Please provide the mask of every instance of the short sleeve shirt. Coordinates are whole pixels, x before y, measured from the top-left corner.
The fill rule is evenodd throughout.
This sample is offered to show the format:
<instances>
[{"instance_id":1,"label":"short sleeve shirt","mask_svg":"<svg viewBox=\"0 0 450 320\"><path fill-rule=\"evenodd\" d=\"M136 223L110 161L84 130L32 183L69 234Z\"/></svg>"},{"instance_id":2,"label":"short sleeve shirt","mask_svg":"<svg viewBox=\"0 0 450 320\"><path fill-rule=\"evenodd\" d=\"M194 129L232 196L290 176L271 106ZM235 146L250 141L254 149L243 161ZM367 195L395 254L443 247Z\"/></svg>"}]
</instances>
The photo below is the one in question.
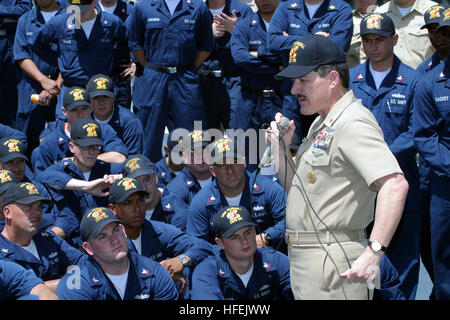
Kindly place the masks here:
<instances>
[{"instance_id":1,"label":"short sleeve shirt","mask_svg":"<svg viewBox=\"0 0 450 320\"><path fill-rule=\"evenodd\" d=\"M297 169L288 196L286 220L287 229L304 232L323 231L327 229L317 218L308 203L309 202L319 217L333 230L362 230L372 221L374 214L374 206L376 193L371 186L376 180L394 173L402 173L397 161L389 149L383 138L383 133L372 113L357 100L350 89L331 109L325 119L318 117L311 126L307 137L300 147L296 159ZM304 193L309 200L305 200Z\"/></svg>"}]
</instances>

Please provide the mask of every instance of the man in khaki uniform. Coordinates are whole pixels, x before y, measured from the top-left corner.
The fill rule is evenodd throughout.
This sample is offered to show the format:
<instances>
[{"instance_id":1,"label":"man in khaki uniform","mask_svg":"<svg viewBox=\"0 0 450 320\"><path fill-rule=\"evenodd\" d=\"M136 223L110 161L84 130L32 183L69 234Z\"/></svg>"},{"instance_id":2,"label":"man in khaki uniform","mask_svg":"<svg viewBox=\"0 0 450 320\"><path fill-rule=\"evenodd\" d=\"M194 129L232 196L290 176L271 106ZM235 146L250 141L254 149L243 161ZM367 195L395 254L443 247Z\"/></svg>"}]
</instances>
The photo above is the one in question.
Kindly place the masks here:
<instances>
[{"instance_id":1,"label":"man in khaki uniform","mask_svg":"<svg viewBox=\"0 0 450 320\"><path fill-rule=\"evenodd\" d=\"M360 24L365 14L372 13L376 8L377 0L353 0L354 8L352 12L353 26L353 33L349 50L347 52L347 64L349 69L350 69L366 61L366 57L361 45L360 30Z\"/></svg>"},{"instance_id":2,"label":"man in khaki uniform","mask_svg":"<svg viewBox=\"0 0 450 320\"><path fill-rule=\"evenodd\" d=\"M393 21L399 38L397 44L394 49L394 54L398 56L401 61L414 69L421 63L434 53L434 49L429 39L427 29L420 29L423 25L425 11L438 3L428 0L391 0L375 10L378 13L386 13Z\"/></svg>"},{"instance_id":3,"label":"man in khaki uniform","mask_svg":"<svg viewBox=\"0 0 450 320\"><path fill-rule=\"evenodd\" d=\"M295 173L292 166L285 167L285 156L291 160L290 150L283 152L278 139L281 114L271 124L270 137L280 179L288 192L286 219L287 226L286 237L291 270L291 286L296 299L368 299L371 294L368 285L372 272L378 270L380 261L396 229L404 207L408 185L395 158L384 141L382 132L371 112L360 103L348 88L348 69L345 55L332 40L318 35L310 35L295 42L291 50L289 66L277 76L294 79L291 93L297 97L303 114L320 114L313 123L295 158ZM368 246L366 240L365 229L374 217L374 203L378 193L375 215L375 222ZM296 125L291 120L289 129L282 137L283 144L289 146Z\"/></svg>"}]
</instances>

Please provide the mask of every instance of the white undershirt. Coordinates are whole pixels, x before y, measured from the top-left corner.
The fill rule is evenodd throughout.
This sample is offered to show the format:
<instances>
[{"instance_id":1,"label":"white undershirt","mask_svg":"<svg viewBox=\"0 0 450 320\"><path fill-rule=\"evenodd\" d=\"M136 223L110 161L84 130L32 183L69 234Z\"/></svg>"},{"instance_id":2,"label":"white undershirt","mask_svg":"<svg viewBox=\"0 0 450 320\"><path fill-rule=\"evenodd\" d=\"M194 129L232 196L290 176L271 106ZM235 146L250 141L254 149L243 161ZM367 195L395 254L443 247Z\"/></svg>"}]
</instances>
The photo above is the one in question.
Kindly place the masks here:
<instances>
[{"instance_id":1,"label":"white undershirt","mask_svg":"<svg viewBox=\"0 0 450 320\"><path fill-rule=\"evenodd\" d=\"M198 178L198 181L200 185L201 188L205 187L207 185L212 181L212 177L207 178L209 179L203 180L199 180Z\"/></svg>"},{"instance_id":2,"label":"white undershirt","mask_svg":"<svg viewBox=\"0 0 450 320\"><path fill-rule=\"evenodd\" d=\"M375 83L377 90L378 90L382 82L387 75L391 70L391 68L388 69L388 70L380 72L374 70L371 64L369 62L369 69L371 73Z\"/></svg>"},{"instance_id":3,"label":"white undershirt","mask_svg":"<svg viewBox=\"0 0 450 320\"><path fill-rule=\"evenodd\" d=\"M121 297L123 300L125 294L128 276L129 268L129 264L127 269L124 273L119 275L115 275L109 274L105 272L106 274L113 284Z\"/></svg>"},{"instance_id":4,"label":"white undershirt","mask_svg":"<svg viewBox=\"0 0 450 320\"><path fill-rule=\"evenodd\" d=\"M46 23L53 17L56 15L57 11L47 12L41 11L41 15L42 14L44 19Z\"/></svg>"},{"instance_id":5,"label":"white undershirt","mask_svg":"<svg viewBox=\"0 0 450 320\"><path fill-rule=\"evenodd\" d=\"M177 6L180 1L181 0L165 0L165 2L171 14L172 16Z\"/></svg>"},{"instance_id":6,"label":"white undershirt","mask_svg":"<svg viewBox=\"0 0 450 320\"><path fill-rule=\"evenodd\" d=\"M309 16L311 18L313 18L315 14L323 2L323 1L317 4L313 4L313 5L305 3L306 6L308 10Z\"/></svg>"},{"instance_id":7,"label":"white undershirt","mask_svg":"<svg viewBox=\"0 0 450 320\"><path fill-rule=\"evenodd\" d=\"M402 16L403 16L407 15L410 11L412 7L405 8L401 8L397 6L396 6Z\"/></svg>"},{"instance_id":8,"label":"white undershirt","mask_svg":"<svg viewBox=\"0 0 450 320\"><path fill-rule=\"evenodd\" d=\"M112 112L110 117L105 120L99 120L95 115L94 113L94 119L98 122L103 124L107 124L111 119L113 115L114 111L113 109L113 112Z\"/></svg>"},{"instance_id":9,"label":"white undershirt","mask_svg":"<svg viewBox=\"0 0 450 320\"><path fill-rule=\"evenodd\" d=\"M251 277L253 269L253 263L252 265L248 271L244 274L235 273L239 276L239 277L243 283L246 288Z\"/></svg>"},{"instance_id":10,"label":"white undershirt","mask_svg":"<svg viewBox=\"0 0 450 320\"><path fill-rule=\"evenodd\" d=\"M133 240L134 239L131 239L135 247L139 254L141 254L142 250L142 236L141 238L142 233L140 231L138 238Z\"/></svg>"},{"instance_id":11,"label":"white undershirt","mask_svg":"<svg viewBox=\"0 0 450 320\"><path fill-rule=\"evenodd\" d=\"M153 213L154 211L154 209L150 209L152 210L146 210L146 213L145 218L150 221Z\"/></svg>"},{"instance_id":12,"label":"white undershirt","mask_svg":"<svg viewBox=\"0 0 450 320\"><path fill-rule=\"evenodd\" d=\"M226 197L225 195L225 197L227 201L229 206L239 206L240 200L242 196L242 193L237 196L235 197Z\"/></svg>"},{"instance_id":13,"label":"white undershirt","mask_svg":"<svg viewBox=\"0 0 450 320\"><path fill-rule=\"evenodd\" d=\"M212 15L214 16L215 14L220 15L220 14L223 10L225 7L224 5L223 7L216 9L209 9Z\"/></svg>"},{"instance_id":14,"label":"white undershirt","mask_svg":"<svg viewBox=\"0 0 450 320\"><path fill-rule=\"evenodd\" d=\"M83 175L86 181L89 181L90 176L91 172L92 171L87 171L89 172L84 172Z\"/></svg>"},{"instance_id":15,"label":"white undershirt","mask_svg":"<svg viewBox=\"0 0 450 320\"><path fill-rule=\"evenodd\" d=\"M98 3L101 8L103 12L104 11L105 11L111 14L113 14L115 9L117 6L117 1L116 4L110 7L103 6L99 1Z\"/></svg>"},{"instance_id":16,"label":"white undershirt","mask_svg":"<svg viewBox=\"0 0 450 320\"><path fill-rule=\"evenodd\" d=\"M30 253L34 256L39 260L40 260L40 257L37 251L37 249L33 240L31 240L30 244L27 246L25 246L21 247Z\"/></svg>"},{"instance_id":17,"label":"white undershirt","mask_svg":"<svg viewBox=\"0 0 450 320\"><path fill-rule=\"evenodd\" d=\"M81 23L82 28L86 35L87 39L89 39L90 35L94 25L96 18L89 20Z\"/></svg>"}]
</instances>

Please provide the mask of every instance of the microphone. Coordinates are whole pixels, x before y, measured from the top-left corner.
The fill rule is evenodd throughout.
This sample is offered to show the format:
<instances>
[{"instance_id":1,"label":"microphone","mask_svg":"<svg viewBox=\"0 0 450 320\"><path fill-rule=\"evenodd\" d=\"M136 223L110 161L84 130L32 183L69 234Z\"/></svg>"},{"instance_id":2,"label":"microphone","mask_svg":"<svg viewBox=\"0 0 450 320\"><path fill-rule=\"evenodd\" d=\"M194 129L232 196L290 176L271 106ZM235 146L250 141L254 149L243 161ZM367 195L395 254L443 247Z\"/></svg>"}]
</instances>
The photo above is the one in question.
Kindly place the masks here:
<instances>
[{"instance_id":1,"label":"microphone","mask_svg":"<svg viewBox=\"0 0 450 320\"><path fill-rule=\"evenodd\" d=\"M261 169L272 161L271 156L271 143L269 142L267 147L260 162L257 169ZM280 123L278 127L279 129L279 137L281 138L285 132L289 130L289 126L290 120L286 117L282 117L280 121Z\"/></svg>"}]
</instances>

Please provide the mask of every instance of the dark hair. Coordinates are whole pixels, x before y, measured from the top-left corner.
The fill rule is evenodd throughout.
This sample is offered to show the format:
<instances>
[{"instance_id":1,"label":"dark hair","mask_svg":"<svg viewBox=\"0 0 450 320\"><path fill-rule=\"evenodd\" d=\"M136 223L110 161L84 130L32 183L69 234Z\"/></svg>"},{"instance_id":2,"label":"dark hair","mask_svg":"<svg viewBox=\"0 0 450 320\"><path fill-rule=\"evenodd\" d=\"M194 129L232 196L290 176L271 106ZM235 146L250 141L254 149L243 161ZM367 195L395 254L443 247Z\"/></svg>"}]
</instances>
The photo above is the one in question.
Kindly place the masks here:
<instances>
[{"instance_id":1,"label":"dark hair","mask_svg":"<svg viewBox=\"0 0 450 320\"><path fill-rule=\"evenodd\" d=\"M323 65L318 66L314 71L316 71L319 75L322 78L326 77L330 72L334 70L338 72L342 84L345 89L348 89L349 85L349 70L348 66L346 62L342 62L340 63L334 63Z\"/></svg>"}]
</instances>

